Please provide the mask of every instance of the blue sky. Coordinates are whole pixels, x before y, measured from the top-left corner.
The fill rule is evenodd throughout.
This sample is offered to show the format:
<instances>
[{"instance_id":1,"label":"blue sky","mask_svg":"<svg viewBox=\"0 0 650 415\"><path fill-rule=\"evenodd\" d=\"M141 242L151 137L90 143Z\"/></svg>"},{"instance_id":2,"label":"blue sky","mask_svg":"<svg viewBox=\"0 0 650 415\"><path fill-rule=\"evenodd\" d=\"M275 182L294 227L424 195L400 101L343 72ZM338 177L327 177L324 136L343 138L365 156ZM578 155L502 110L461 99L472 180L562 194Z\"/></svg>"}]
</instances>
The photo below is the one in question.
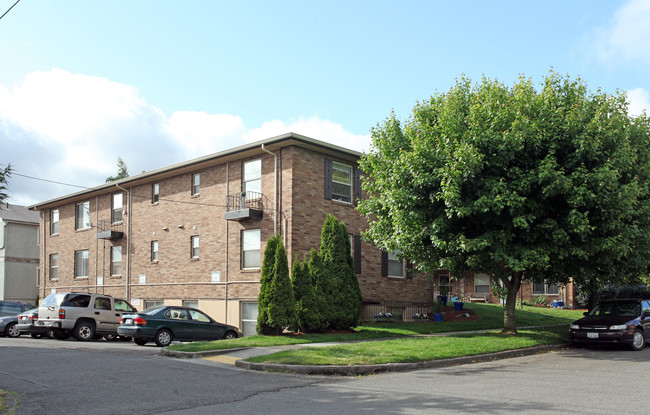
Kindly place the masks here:
<instances>
[{"instance_id":1,"label":"blue sky","mask_svg":"<svg viewBox=\"0 0 650 415\"><path fill-rule=\"evenodd\" d=\"M11 203L29 205L80 189L27 178L18 174L83 186L95 186L116 173L116 157L121 156L133 174L292 131L361 151L369 148L369 130L393 111L406 120L415 102L447 89L463 74L477 81L484 75L511 84L522 74L538 82L552 68L560 73L583 77L591 89L628 91L632 114L650 107L650 0L612 1L378 1L313 2L299 1L70 1L22 0L0 22L0 168L11 162L17 174L10 181ZM16 1L0 0L0 15Z\"/></svg>"}]
</instances>

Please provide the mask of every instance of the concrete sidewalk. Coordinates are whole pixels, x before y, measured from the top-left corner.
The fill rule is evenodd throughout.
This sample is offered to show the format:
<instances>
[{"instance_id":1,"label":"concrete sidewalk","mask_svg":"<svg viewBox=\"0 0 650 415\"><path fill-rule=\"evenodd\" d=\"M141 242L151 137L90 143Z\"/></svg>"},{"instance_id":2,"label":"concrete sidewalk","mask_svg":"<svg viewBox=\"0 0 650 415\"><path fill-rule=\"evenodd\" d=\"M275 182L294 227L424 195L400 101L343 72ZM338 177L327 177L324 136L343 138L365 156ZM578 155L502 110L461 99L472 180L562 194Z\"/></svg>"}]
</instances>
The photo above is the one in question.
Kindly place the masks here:
<instances>
[{"instance_id":1,"label":"concrete sidewalk","mask_svg":"<svg viewBox=\"0 0 650 415\"><path fill-rule=\"evenodd\" d=\"M451 366L483 362L547 352L567 348L569 344L561 344L518 349L486 354L412 363L394 363L367 365L353 365L349 366L337 365L318 366L304 365L285 365L247 362L246 359L256 356L272 354L280 351L293 350L306 347L327 347L349 342L328 342L326 343L311 343L264 347L255 347L217 350L197 352L184 352L169 350L165 348L161 350L161 355L178 358L198 358L231 365L249 370L255 370L318 375L364 375L384 372L407 371L428 368ZM409 337L437 337L453 335L479 333L496 331L493 329L484 330L423 334L403 337L360 340L354 342L392 340ZM523 329L541 328L552 326L531 326L518 328Z\"/></svg>"}]
</instances>

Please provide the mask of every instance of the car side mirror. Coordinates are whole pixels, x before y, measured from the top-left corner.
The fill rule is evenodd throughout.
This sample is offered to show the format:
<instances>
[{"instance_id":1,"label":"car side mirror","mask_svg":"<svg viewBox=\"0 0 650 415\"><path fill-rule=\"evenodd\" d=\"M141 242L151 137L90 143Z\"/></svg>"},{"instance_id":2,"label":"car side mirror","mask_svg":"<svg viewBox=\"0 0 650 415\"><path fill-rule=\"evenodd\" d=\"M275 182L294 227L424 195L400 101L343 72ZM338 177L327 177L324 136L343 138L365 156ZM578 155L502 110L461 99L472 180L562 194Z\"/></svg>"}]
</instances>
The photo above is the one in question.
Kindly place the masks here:
<instances>
[{"instance_id":1,"label":"car side mirror","mask_svg":"<svg viewBox=\"0 0 650 415\"><path fill-rule=\"evenodd\" d=\"M588 312L584 312L583 315L586 316L588 315Z\"/></svg>"},{"instance_id":2,"label":"car side mirror","mask_svg":"<svg viewBox=\"0 0 650 415\"><path fill-rule=\"evenodd\" d=\"M642 318L644 319L650 317L650 312L645 312L642 314Z\"/></svg>"}]
</instances>

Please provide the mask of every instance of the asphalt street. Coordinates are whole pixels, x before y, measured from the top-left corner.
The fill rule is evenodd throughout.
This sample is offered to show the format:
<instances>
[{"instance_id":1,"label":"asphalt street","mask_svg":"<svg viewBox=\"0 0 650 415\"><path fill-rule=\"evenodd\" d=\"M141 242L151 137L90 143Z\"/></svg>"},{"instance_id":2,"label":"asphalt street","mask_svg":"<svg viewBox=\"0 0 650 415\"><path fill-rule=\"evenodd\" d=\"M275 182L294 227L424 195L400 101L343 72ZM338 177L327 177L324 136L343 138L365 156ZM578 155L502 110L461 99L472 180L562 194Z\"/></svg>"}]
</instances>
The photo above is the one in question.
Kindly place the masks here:
<instances>
[{"instance_id":1,"label":"asphalt street","mask_svg":"<svg viewBox=\"0 0 650 415\"><path fill-rule=\"evenodd\" d=\"M0 338L0 389L15 392L19 405L15 414L120 414L124 413L157 414L327 414L369 413L396 414L528 413L539 414L575 413L580 414L648 414L647 375L650 371L650 348L637 352L620 349L573 349L478 364L358 377L320 377L246 371L229 364L200 359L173 359L160 356L158 348L153 346L138 347L131 343L97 341L88 343L22 337L18 339Z\"/></svg>"}]
</instances>

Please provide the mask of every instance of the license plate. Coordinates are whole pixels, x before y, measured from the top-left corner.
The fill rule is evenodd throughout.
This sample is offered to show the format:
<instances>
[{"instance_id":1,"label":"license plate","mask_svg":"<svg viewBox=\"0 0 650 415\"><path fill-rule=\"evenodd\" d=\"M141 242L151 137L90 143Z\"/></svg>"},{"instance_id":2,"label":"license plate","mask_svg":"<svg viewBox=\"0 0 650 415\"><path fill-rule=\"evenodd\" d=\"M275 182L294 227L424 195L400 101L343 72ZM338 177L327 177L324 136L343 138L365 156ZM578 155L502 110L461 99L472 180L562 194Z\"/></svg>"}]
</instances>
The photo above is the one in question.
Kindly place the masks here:
<instances>
[{"instance_id":1,"label":"license plate","mask_svg":"<svg viewBox=\"0 0 650 415\"><path fill-rule=\"evenodd\" d=\"M125 325L129 325L133 323L133 319L129 318L125 320L124 323Z\"/></svg>"},{"instance_id":2,"label":"license plate","mask_svg":"<svg viewBox=\"0 0 650 415\"><path fill-rule=\"evenodd\" d=\"M599 337L597 333L588 332L587 334L587 338L592 339L597 339Z\"/></svg>"}]
</instances>

